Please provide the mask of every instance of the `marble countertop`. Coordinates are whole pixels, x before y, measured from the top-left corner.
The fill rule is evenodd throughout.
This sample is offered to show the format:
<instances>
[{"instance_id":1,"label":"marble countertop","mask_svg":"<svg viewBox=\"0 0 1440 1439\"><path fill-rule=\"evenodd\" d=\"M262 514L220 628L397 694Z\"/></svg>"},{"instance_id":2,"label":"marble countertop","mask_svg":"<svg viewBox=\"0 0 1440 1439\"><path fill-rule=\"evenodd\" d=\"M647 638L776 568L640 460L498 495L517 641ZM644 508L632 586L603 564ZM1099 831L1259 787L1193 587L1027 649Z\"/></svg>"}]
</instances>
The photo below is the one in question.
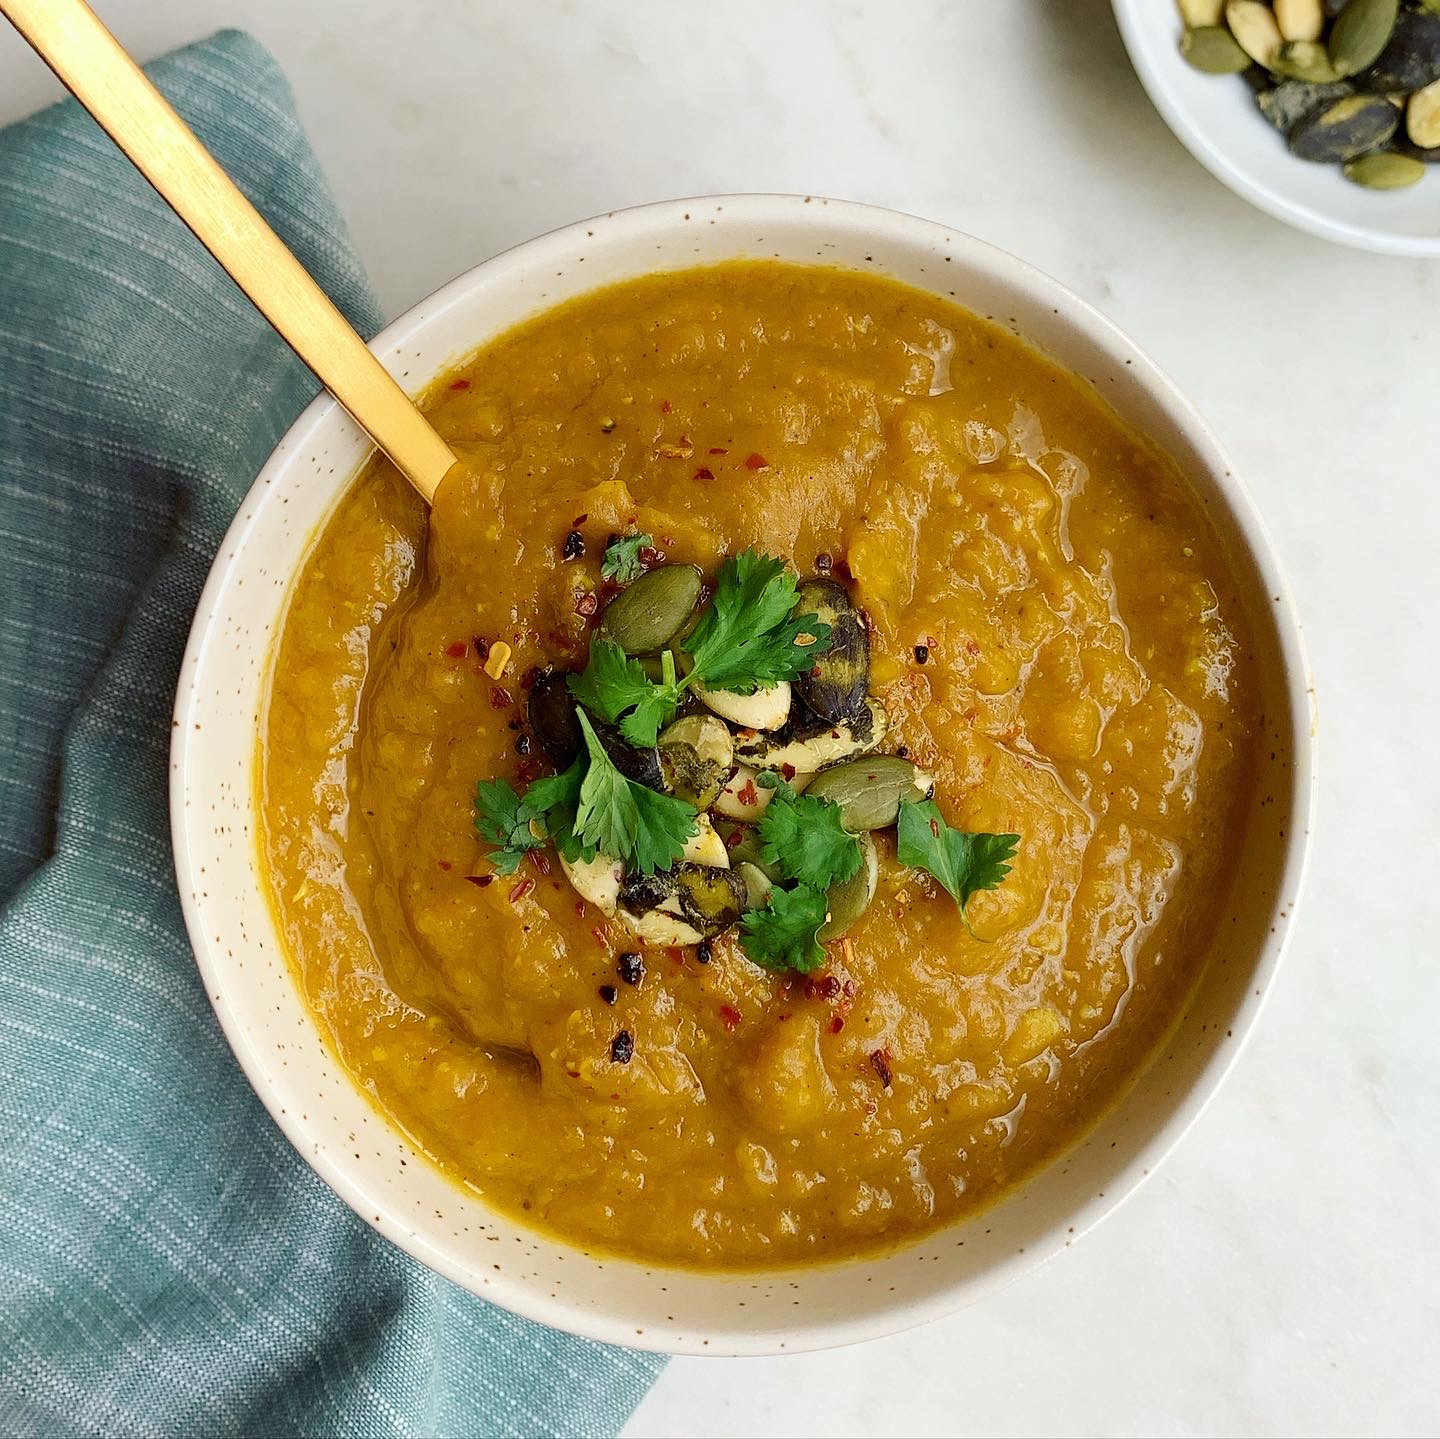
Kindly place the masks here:
<instances>
[{"instance_id":1,"label":"marble countertop","mask_svg":"<svg viewBox=\"0 0 1440 1439\"><path fill-rule=\"evenodd\" d=\"M1309 885L1290 953L1255 1039L1219 1098L1161 1172L1094 1236L995 1299L925 1329L848 1351L778 1360L676 1360L632 1419L627 1434L1426 1434L1440 1427L1440 744L1431 728L1440 706L1440 263L1376 258L1303 236L1253 210L1205 173L1169 134L1131 73L1105 0L705 0L449 0L96 0L124 41L144 59L226 24L247 27L279 56L381 299L392 314L481 257L571 219L644 200L727 190L807 191L888 204L967 229L1036 263L1102 308L1156 357L1216 425L1265 511L1299 598L1319 690L1321 801ZM56 91L10 33L0 34L0 123L29 112Z\"/></svg>"}]
</instances>

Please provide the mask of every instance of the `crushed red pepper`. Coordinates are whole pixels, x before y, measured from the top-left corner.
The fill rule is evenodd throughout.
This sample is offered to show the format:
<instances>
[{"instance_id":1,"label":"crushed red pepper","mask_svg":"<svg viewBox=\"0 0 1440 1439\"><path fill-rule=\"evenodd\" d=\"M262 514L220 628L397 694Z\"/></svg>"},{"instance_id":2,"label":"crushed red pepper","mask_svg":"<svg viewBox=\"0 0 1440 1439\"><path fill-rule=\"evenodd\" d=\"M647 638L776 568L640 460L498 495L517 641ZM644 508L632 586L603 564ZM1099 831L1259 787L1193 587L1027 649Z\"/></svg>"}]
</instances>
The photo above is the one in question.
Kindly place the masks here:
<instances>
[{"instance_id":1,"label":"crushed red pepper","mask_svg":"<svg viewBox=\"0 0 1440 1439\"><path fill-rule=\"evenodd\" d=\"M715 477L712 471L706 467L698 467L694 473L694 479L698 481L712 481Z\"/></svg>"},{"instance_id":2,"label":"crushed red pepper","mask_svg":"<svg viewBox=\"0 0 1440 1439\"><path fill-rule=\"evenodd\" d=\"M510 903L516 903L530 893L535 887L535 881L527 877L522 879L512 887L508 896Z\"/></svg>"},{"instance_id":3,"label":"crushed red pepper","mask_svg":"<svg viewBox=\"0 0 1440 1439\"><path fill-rule=\"evenodd\" d=\"M467 645L465 641L460 640L451 643L446 649L445 654L450 657L458 659L464 657L467 653Z\"/></svg>"},{"instance_id":4,"label":"crushed red pepper","mask_svg":"<svg viewBox=\"0 0 1440 1439\"><path fill-rule=\"evenodd\" d=\"M597 611L599 602L597 596L592 592L586 592L577 599L574 608L576 614L586 618L592 617Z\"/></svg>"},{"instance_id":5,"label":"crushed red pepper","mask_svg":"<svg viewBox=\"0 0 1440 1439\"><path fill-rule=\"evenodd\" d=\"M483 888L488 887L493 881L496 876L489 874L483 875L470 875L464 876L468 881L478 887Z\"/></svg>"},{"instance_id":6,"label":"crushed red pepper","mask_svg":"<svg viewBox=\"0 0 1440 1439\"><path fill-rule=\"evenodd\" d=\"M890 1054L887 1048L879 1048L870 1052L868 1057L871 1065L885 1088L890 1088L892 1084L892 1072L890 1066Z\"/></svg>"},{"instance_id":7,"label":"crushed red pepper","mask_svg":"<svg viewBox=\"0 0 1440 1439\"><path fill-rule=\"evenodd\" d=\"M725 1028L728 1032L732 1032L740 1026L743 1017L740 1012L731 1005L725 1004L720 1006L719 1013Z\"/></svg>"},{"instance_id":8,"label":"crushed red pepper","mask_svg":"<svg viewBox=\"0 0 1440 1439\"><path fill-rule=\"evenodd\" d=\"M500 686L496 686L491 688L490 701L493 709L505 709L513 704L513 697L507 688Z\"/></svg>"}]
</instances>

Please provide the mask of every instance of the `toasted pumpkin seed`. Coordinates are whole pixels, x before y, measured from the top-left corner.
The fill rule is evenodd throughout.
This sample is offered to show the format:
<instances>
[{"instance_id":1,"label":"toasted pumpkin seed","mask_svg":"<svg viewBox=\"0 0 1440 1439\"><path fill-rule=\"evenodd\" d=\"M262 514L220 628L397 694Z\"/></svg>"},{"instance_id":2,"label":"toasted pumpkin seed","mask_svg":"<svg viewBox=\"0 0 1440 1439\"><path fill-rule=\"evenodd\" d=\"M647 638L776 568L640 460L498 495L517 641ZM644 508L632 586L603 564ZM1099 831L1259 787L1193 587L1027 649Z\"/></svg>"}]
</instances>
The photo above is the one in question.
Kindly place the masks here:
<instances>
[{"instance_id":1,"label":"toasted pumpkin seed","mask_svg":"<svg viewBox=\"0 0 1440 1439\"><path fill-rule=\"evenodd\" d=\"M867 834L860 836L862 855L861 864L849 879L832 884L827 892L828 918L816 936L822 944L841 938L859 919L873 901L878 881L878 854L874 843Z\"/></svg>"},{"instance_id":2,"label":"toasted pumpkin seed","mask_svg":"<svg viewBox=\"0 0 1440 1439\"><path fill-rule=\"evenodd\" d=\"M1188 29L1180 40L1180 53L1192 67L1206 74L1225 74L1238 73L1248 68L1252 61L1227 29L1221 26Z\"/></svg>"},{"instance_id":3,"label":"toasted pumpkin seed","mask_svg":"<svg viewBox=\"0 0 1440 1439\"><path fill-rule=\"evenodd\" d=\"M813 666L794 681L795 690L814 713L827 720L840 721L852 714L865 697L869 675L869 639L863 615L855 608L843 586L830 579L820 577L805 580L797 588L796 614L814 613L831 630L824 649L817 657Z\"/></svg>"},{"instance_id":4,"label":"toasted pumpkin seed","mask_svg":"<svg viewBox=\"0 0 1440 1439\"><path fill-rule=\"evenodd\" d=\"M745 910L763 909L768 904L773 888L772 880L755 864L749 861L743 861L734 866L734 871L745 887Z\"/></svg>"},{"instance_id":5,"label":"toasted pumpkin seed","mask_svg":"<svg viewBox=\"0 0 1440 1439\"><path fill-rule=\"evenodd\" d=\"M1440 78L1440 15L1402 10L1398 16L1394 30L1377 60L1355 79L1359 87L1378 93L1408 93L1426 86Z\"/></svg>"},{"instance_id":6,"label":"toasted pumpkin seed","mask_svg":"<svg viewBox=\"0 0 1440 1439\"><path fill-rule=\"evenodd\" d=\"M1395 27L1398 15L1398 0L1348 0L1332 26L1328 41L1329 55L1335 70L1342 77L1357 74L1375 63L1384 49Z\"/></svg>"},{"instance_id":7,"label":"toasted pumpkin seed","mask_svg":"<svg viewBox=\"0 0 1440 1439\"><path fill-rule=\"evenodd\" d=\"M876 755L837 765L818 774L809 786L807 794L834 803L840 808L842 825L856 834L896 824L901 799L917 800L930 797L934 790L934 780L906 759L889 755Z\"/></svg>"},{"instance_id":8,"label":"toasted pumpkin seed","mask_svg":"<svg viewBox=\"0 0 1440 1439\"><path fill-rule=\"evenodd\" d=\"M1440 146L1440 79L1414 92L1409 98L1406 109L1406 130L1411 143L1422 149L1430 149Z\"/></svg>"},{"instance_id":9,"label":"toasted pumpkin seed","mask_svg":"<svg viewBox=\"0 0 1440 1439\"><path fill-rule=\"evenodd\" d=\"M1275 62L1275 72L1290 79L1317 84L1332 83L1339 78L1331 62L1325 45L1314 41L1287 42L1282 46Z\"/></svg>"},{"instance_id":10,"label":"toasted pumpkin seed","mask_svg":"<svg viewBox=\"0 0 1440 1439\"><path fill-rule=\"evenodd\" d=\"M1179 0L1179 7L1182 18L1188 28L1202 28L1219 26L1222 22L1226 0Z\"/></svg>"},{"instance_id":11,"label":"toasted pumpkin seed","mask_svg":"<svg viewBox=\"0 0 1440 1439\"><path fill-rule=\"evenodd\" d=\"M1372 189L1387 190L1406 188L1421 179L1425 172L1425 165L1414 157L1393 152L1377 152L1359 156L1346 162L1343 167L1346 177L1358 184Z\"/></svg>"},{"instance_id":12,"label":"toasted pumpkin seed","mask_svg":"<svg viewBox=\"0 0 1440 1439\"><path fill-rule=\"evenodd\" d=\"M1234 37L1246 54L1267 69L1272 69L1283 41L1274 13L1270 6L1257 0L1229 0L1225 14L1226 21Z\"/></svg>"},{"instance_id":13,"label":"toasted pumpkin seed","mask_svg":"<svg viewBox=\"0 0 1440 1439\"><path fill-rule=\"evenodd\" d=\"M1296 123L1326 103L1353 94L1353 87L1343 82L1327 85L1319 85L1296 81L1287 81L1257 94L1257 103L1263 115L1275 129L1287 135Z\"/></svg>"},{"instance_id":14,"label":"toasted pumpkin seed","mask_svg":"<svg viewBox=\"0 0 1440 1439\"><path fill-rule=\"evenodd\" d=\"M1319 41L1323 33L1325 17L1321 0L1274 0L1274 10L1278 27L1284 39L1291 42Z\"/></svg>"},{"instance_id":15,"label":"toasted pumpkin seed","mask_svg":"<svg viewBox=\"0 0 1440 1439\"><path fill-rule=\"evenodd\" d=\"M616 596L605 609L600 626L601 633L629 654L641 655L655 652L665 647L690 617L700 597L702 582L701 572L695 565L664 565L647 572Z\"/></svg>"},{"instance_id":16,"label":"toasted pumpkin seed","mask_svg":"<svg viewBox=\"0 0 1440 1439\"><path fill-rule=\"evenodd\" d=\"M1346 161L1386 143L1398 127L1398 112L1382 97L1355 95L1335 101L1304 117L1289 131L1290 150L1298 157L1311 162L1333 163Z\"/></svg>"}]
</instances>

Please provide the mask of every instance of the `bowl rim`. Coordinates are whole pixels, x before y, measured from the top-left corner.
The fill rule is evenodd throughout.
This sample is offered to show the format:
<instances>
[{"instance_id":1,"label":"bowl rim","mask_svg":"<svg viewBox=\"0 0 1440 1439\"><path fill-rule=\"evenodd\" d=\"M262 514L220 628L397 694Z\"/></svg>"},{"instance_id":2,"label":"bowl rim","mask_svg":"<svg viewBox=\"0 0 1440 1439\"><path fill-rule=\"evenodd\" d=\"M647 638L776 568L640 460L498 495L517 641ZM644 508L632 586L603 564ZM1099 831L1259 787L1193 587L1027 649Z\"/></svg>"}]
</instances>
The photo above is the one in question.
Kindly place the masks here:
<instances>
[{"instance_id":1,"label":"bowl rim","mask_svg":"<svg viewBox=\"0 0 1440 1439\"><path fill-rule=\"evenodd\" d=\"M189 716L211 620L257 517L263 492L330 422L345 418L339 404L323 389L286 431L254 480L220 543L197 605L179 672L170 757L171 836L181 905L202 981L221 1027L250 1085L302 1158L370 1227L439 1274L512 1312L585 1338L672 1354L720 1355L794 1353L855 1343L913 1328L994 1293L1041 1265L1121 1207L1196 1122L1238 1060L1258 1020L1294 929L1289 922L1258 946L1250 971L1253 990L1236 1014L1234 1041L1214 1055L1096 1204L1070 1214L1074 1227L1052 1226L1040 1243L988 1265L982 1272L922 1303L879 1305L857 1318L798 1322L785 1344L735 1328L677 1342L648 1330L639 1339L607 1314L588 1310L518 1281L480 1291L467 1277L463 1261L438 1240L401 1226L379 1223L387 1202L328 1147L317 1144L314 1125L275 1093L273 1056L254 1041L227 997L225 949L206 924L189 846L185 794L194 737ZM585 236L608 222L653 231L704 205L718 205L753 222L775 223L803 202L823 234L822 213L844 228L874 234L876 243L928 235L960 249L995 279L1043 298L1064 324L1130 366L1148 394L1182 423L1251 551L1246 560L1275 583L1274 628L1293 725L1292 785L1285 846L1276 877L1293 913L1307 873L1316 789L1314 690L1300 620L1274 544L1248 490L1206 421L1161 368L1096 307L1029 263L963 231L888 208L797 194L746 192L653 202L579 220L519 243L475 265L406 310L369 343L388 368L410 340L508 264L546 267L570 255ZM552 1241L580 1255L582 1247L551 1235ZM844 1263L878 1262L884 1256L864 1256Z\"/></svg>"},{"instance_id":2,"label":"bowl rim","mask_svg":"<svg viewBox=\"0 0 1440 1439\"><path fill-rule=\"evenodd\" d=\"M1313 236L1374 253L1413 258L1440 258L1440 233L1433 237L1404 234L1375 226L1360 225L1334 217L1311 207L1283 197L1255 178L1189 118L1172 96L1170 85L1140 33L1137 15L1142 6L1152 7L1158 0L1112 0L1112 7L1128 56L1151 102L1183 145L1214 177L1270 216Z\"/></svg>"}]
</instances>

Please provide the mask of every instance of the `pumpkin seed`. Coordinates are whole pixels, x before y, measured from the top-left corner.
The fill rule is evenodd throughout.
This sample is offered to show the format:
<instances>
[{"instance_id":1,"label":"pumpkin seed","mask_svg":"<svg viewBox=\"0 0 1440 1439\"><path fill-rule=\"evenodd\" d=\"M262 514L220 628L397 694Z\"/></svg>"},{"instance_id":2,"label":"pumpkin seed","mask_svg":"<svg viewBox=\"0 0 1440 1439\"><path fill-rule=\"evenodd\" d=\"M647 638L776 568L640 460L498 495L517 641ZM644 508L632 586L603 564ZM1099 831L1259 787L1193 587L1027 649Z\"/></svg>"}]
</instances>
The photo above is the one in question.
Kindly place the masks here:
<instances>
[{"instance_id":1,"label":"pumpkin seed","mask_svg":"<svg viewBox=\"0 0 1440 1439\"><path fill-rule=\"evenodd\" d=\"M1357 86L1377 93L1401 92L1405 94L1428 85L1440 77L1440 15L1403 11L1398 16L1394 30L1377 60L1356 78Z\"/></svg>"},{"instance_id":2,"label":"pumpkin seed","mask_svg":"<svg viewBox=\"0 0 1440 1439\"><path fill-rule=\"evenodd\" d=\"M1284 39L1291 42L1318 41L1323 34L1325 17L1321 0L1274 0L1274 10L1278 27Z\"/></svg>"},{"instance_id":3,"label":"pumpkin seed","mask_svg":"<svg viewBox=\"0 0 1440 1439\"><path fill-rule=\"evenodd\" d=\"M1186 26L1193 29L1219 26L1222 22L1226 0L1179 0L1179 10Z\"/></svg>"},{"instance_id":4,"label":"pumpkin seed","mask_svg":"<svg viewBox=\"0 0 1440 1439\"><path fill-rule=\"evenodd\" d=\"M748 861L744 861L734 866L734 871L746 888L745 910L763 909L769 902L773 887L771 879L755 864Z\"/></svg>"},{"instance_id":5,"label":"pumpkin seed","mask_svg":"<svg viewBox=\"0 0 1440 1439\"><path fill-rule=\"evenodd\" d=\"M1223 74L1238 73L1248 68L1251 61L1230 32L1222 26L1188 29L1180 40L1180 53L1192 67L1206 74Z\"/></svg>"},{"instance_id":6,"label":"pumpkin seed","mask_svg":"<svg viewBox=\"0 0 1440 1439\"><path fill-rule=\"evenodd\" d=\"M1342 77L1357 74L1374 64L1381 54L1395 29L1398 15L1398 0L1348 0L1333 25L1328 40L1329 55L1335 70Z\"/></svg>"},{"instance_id":7,"label":"pumpkin seed","mask_svg":"<svg viewBox=\"0 0 1440 1439\"><path fill-rule=\"evenodd\" d=\"M1294 125L1326 103L1354 93L1351 86L1344 82L1326 85L1311 84L1298 81L1286 81L1278 86L1259 92L1256 98L1261 112L1274 128L1287 135Z\"/></svg>"},{"instance_id":8,"label":"pumpkin seed","mask_svg":"<svg viewBox=\"0 0 1440 1439\"><path fill-rule=\"evenodd\" d=\"M1425 165L1414 157L1393 152L1378 152L1359 156L1346 162L1343 167L1346 177L1358 184L1372 189L1391 190L1408 187L1422 178L1425 172Z\"/></svg>"},{"instance_id":9,"label":"pumpkin seed","mask_svg":"<svg viewBox=\"0 0 1440 1439\"><path fill-rule=\"evenodd\" d=\"M741 838L728 848L732 867L738 871L747 864L756 868L773 882L781 878L783 871L782 866L767 862L763 855L763 846L757 826L740 826Z\"/></svg>"},{"instance_id":10,"label":"pumpkin seed","mask_svg":"<svg viewBox=\"0 0 1440 1439\"><path fill-rule=\"evenodd\" d=\"M849 879L832 884L827 892L828 919L816 934L822 944L841 938L865 912L873 900L878 882L878 854L873 840L867 834L860 837L862 852L861 864Z\"/></svg>"},{"instance_id":11,"label":"pumpkin seed","mask_svg":"<svg viewBox=\"0 0 1440 1439\"><path fill-rule=\"evenodd\" d=\"M907 759L888 755L876 755L837 765L817 775L806 792L811 796L834 803L840 808L842 825L853 834L895 825L902 799L925 799L934 793L934 781Z\"/></svg>"},{"instance_id":12,"label":"pumpkin seed","mask_svg":"<svg viewBox=\"0 0 1440 1439\"><path fill-rule=\"evenodd\" d=\"M658 756L666 789L672 794L687 801L698 810L708 809L718 798L733 761L733 741L728 728L720 719L697 715L679 719L658 736Z\"/></svg>"},{"instance_id":13,"label":"pumpkin seed","mask_svg":"<svg viewBox=\"0 0 1440 1439\"><path fill-rule=\"evenodd\" d=\"M1409 98L1406 110L1406 131L1411 142L1418 148L1431 149L1440 146L1440 79L1412 93Z\"/></svg>"},{"instance_id":14,"label":"pumpkin seed","mask_svg":"<svg viewBox=\"0 0 1440 1439\"><path fill-rule=\"evenodd\" d=\"M760 688L746 696L733 691L711 689L697 684L693 688L696 697L718 715L743 728L762 730L775 730L785 724L792 707L792 687L789 681L782 680L767 688Z\"/></svg>"},{"instance_id":15,"label":"pumpkin seed","mask_svg":"<svg viewBox=\"0 0 1440 1439\"><path fill-rule=\"evenodd\" d=\"M648 654L663 649L688 620L700 597L703 578L698 567L690 565L665 565L649 571L615 596L603 613L600 632L628 654Z\"/></svg>"},{"instance_id":16,"label":"pumpkin seed","mask_svg":"<svg viewBox=\"0 0 1440 1439\"><path fill-rule=\"evenodd\" d=\"M1234 37L1246 54L1267 69L1271 69L1281 47L1283 40L1272 9L1258 0L1228 0L1225 15L1226 21Z\"/></svg>"},{"instance_id":17,"label":"pumpkin seed","mask_svg":"<svg viewBox=\"0 0 1440 1439\"><path fill-rule=\"evenodd\" d=\"M821 722L818 728L808 723L796 727L794 718L774 734L741 735L736 741L736 759L755 769L785 770L796 775L811 775L839 761L875 748L882 740L888 727L888 718L884 709L876 699L867 697L862 706L847 720L832 724Z\"/></svg>"},{"instance_id":18,"label":"pumpkin seed","mask_svg":"<svg viewBox=\"0 0 1440 1439\"><path fill-rule=\"evenodd\" d=\"M1315 41L1285 42L1275 60L1275 72L1288 78L1309 83L1331 83L1338 79L1325 46Z\"/></svg>"},{"instance_id":19,"label":"pumpkin seed","mask_svg":"<svg viewBox=\"0 0 1440 1439\"><path fill-rule=\"evenodd\" d=\"M855 608L843 586L827 578L811 578L797 586L796 614L814 613L820 622L831 627L825 650L816 656L814 666L794 681L795 690L814 713L829 721L840 721L852 714L864 698L869 679L869 640L863 615Z\"/></svg>"},{"instance_id":20,"label":"pumpkin seed","mask_svg":"<svg viewBox=\"0 0 1440 1439\"><path fill-rule=\"evenodd\" d=\"M1386 143L1398 128L1398 112L1382 97L1352 95L1330 103L1300 120L1290 131L1289 141L1291 152L1303 160L1325 163L1344 162Z\"/></svg>"}]
</instances>

